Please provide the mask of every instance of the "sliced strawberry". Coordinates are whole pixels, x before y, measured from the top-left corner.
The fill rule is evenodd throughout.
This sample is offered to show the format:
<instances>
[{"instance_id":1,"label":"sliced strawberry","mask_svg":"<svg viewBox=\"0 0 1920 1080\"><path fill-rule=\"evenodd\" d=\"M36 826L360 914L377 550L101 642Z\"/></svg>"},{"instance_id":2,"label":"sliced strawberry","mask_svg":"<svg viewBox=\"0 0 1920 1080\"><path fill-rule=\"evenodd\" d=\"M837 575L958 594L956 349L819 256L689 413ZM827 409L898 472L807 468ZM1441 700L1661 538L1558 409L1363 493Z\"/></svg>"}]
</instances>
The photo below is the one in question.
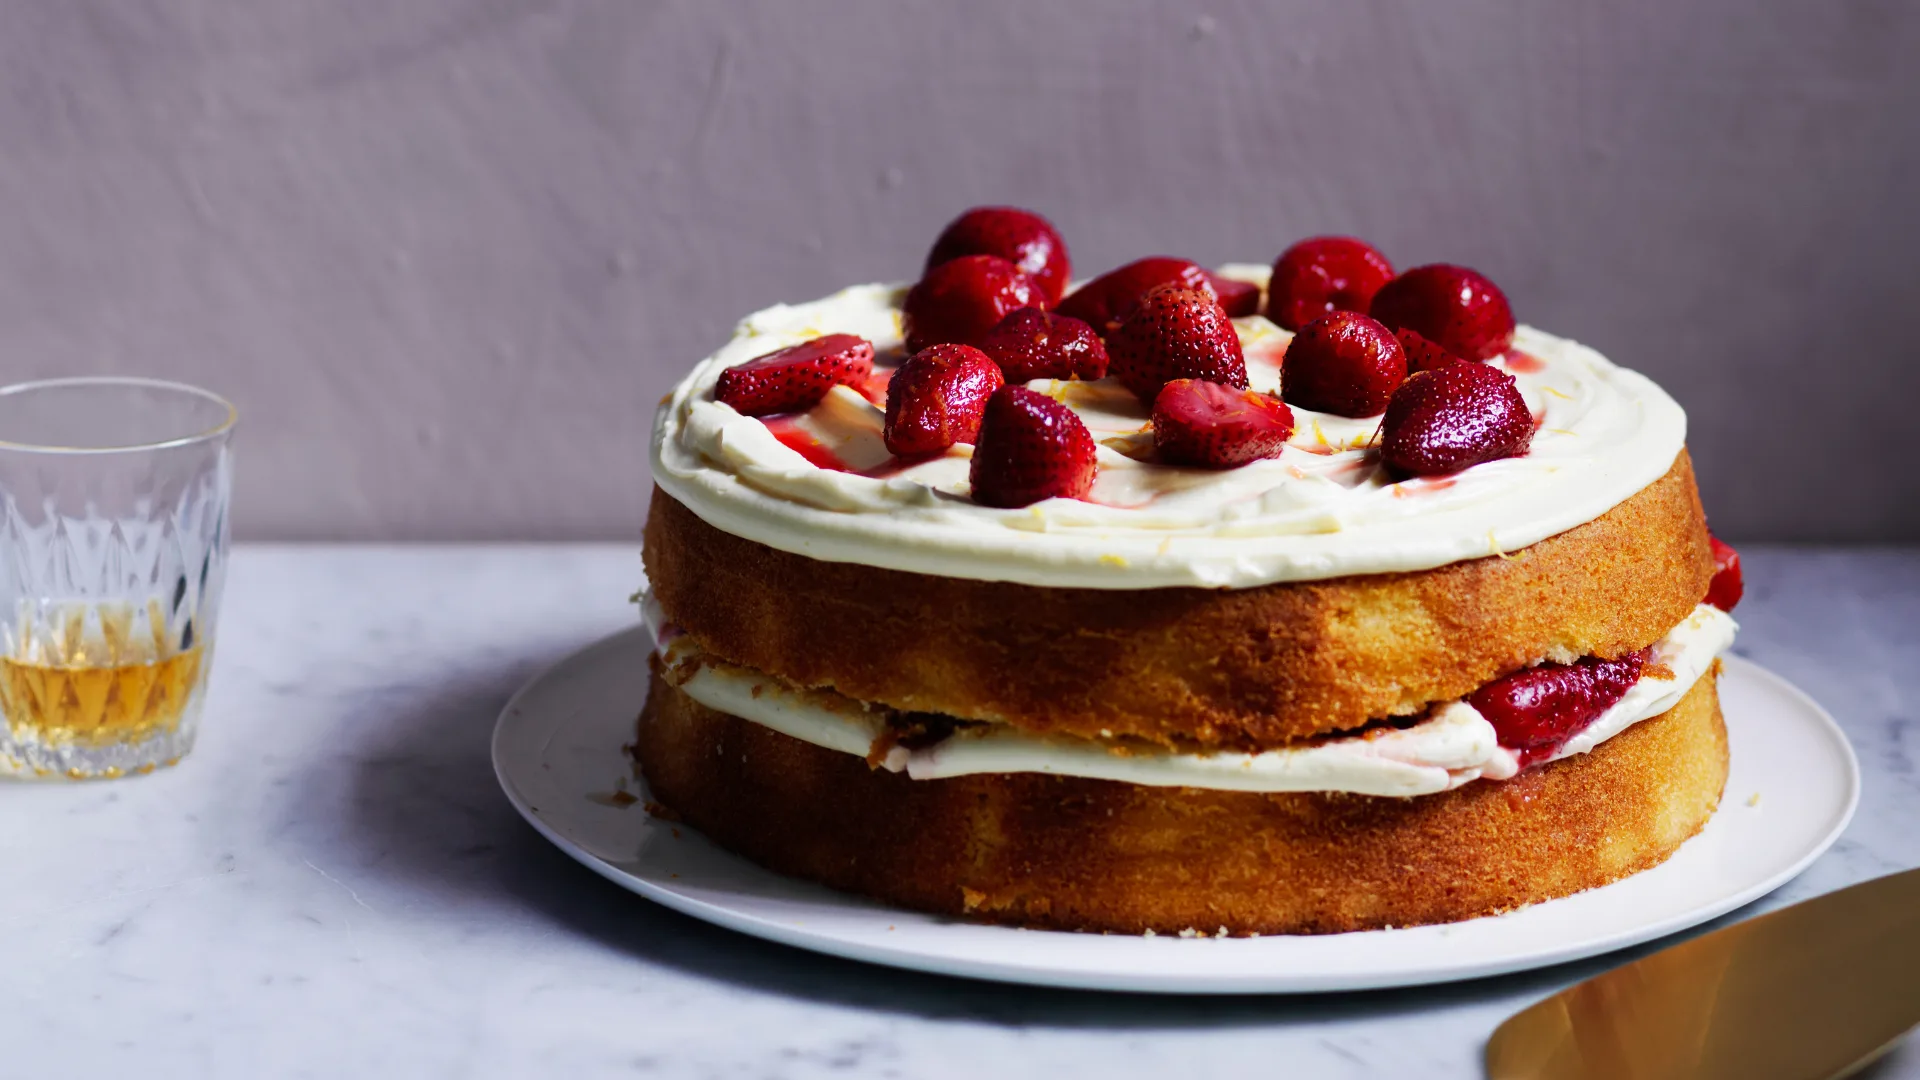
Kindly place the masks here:
<instances>
[{"instance_id":1,"label":"sliced strawberry","mask_svg":"<svg viewBox=\"0 0 1920 1080\"><path fill-rule=\"evenodd\" d=\"M1208 271L1206 280L1230 318L1238 318L1258 314L1261 302L1261 291L1258 285L1235 279L1226 278Z\"/></svg>"},{"instance_id":2,"label":"sliced strawberry","mask_svg":"<svg viewBox=\"0 0 1920 1080\"><path fill-rule=\"evenodd\" d=\"M988 398L1005 383L1000 369L983 351L967 345L939 344L913 354L897 370L888 385L883 435L888 450L896 455L907 456L937 453L958 442L971 442L976 438Z\"/></svg>"},{"instance_id":3,"label":"sliced strawberry","mask_svg":"<svg viewBox=\"0 0 1920 1080\"><path fill-rule=\"evenodd\" d=\"M1210 274L1195 263L1174 257L1156 256L1137 260L1107 273L1082 286L1054 307L1058 312L1084 321L1104 337L1110 334L1118 323L1146 292L1162 284L1176 283L1189 288L1213 288Z\"/></svg>"},{"instance_id":4,"label":"sliced strawberry","mask_svg":"<svg viewBox=\"0 0 1920 1080\"><path fill-rule=\"evenodd\" d=\"M1500 745L1516 752L1523 766L1549 757L1570 738L1586 728L1623 697L1640 676L1650 655L1647 649L1613 660L1589 656L1571 664L1544 664L1505 676L1471 694L1466 700L1495 727Z\"/></svg>"},{"instance_id":5,"label":"sliced strawberry","mask_svg":"<svg viewBox=\"0 0 1920 1080\"><path fill-rule=\"evenodd\" d=\"M721 373L715 387L715 397L744 415L757 416L808 409L819 402L836 383L859 387L872 375L874 350L870 342L853 334L828 334L800 344L777 350L728 368Z\"/></svg>"},{"instance_id":6,"label":"sliced strawberry","mask_svg":"<svg viewBox=\"0 0 1920 1080\"><path fill-rule=\"evenodd\" d=\"M1297 331L1309 323L1333 311L1355 311L1365 313L1376 292L1394 276L1391 263L1373 247L1350 237L1317 237L1295 243L1276 260L1268 288L1267 317L1284 328Z\"/></svg>"},{"instance_id":7,"label":"sliced strawberry","mask_svg":"<svg viewBox=\"0 0 1920 1080\"><path fill-rule=\"evenodd\" d=\"M1742 569L1737 551L1710 534L1710 542L1715 565L1715 572L1703 602L1729 612L1738 604L1744 593Z\"/></svg>"},{"instance_id":8,"label":"sliced strawberry","mask_svg":"<svg viewBox=\"0 0 1920 1080\"><path fill-rule=\"evenodd\" d=\"M1105 344L1089 325L1078 319L1029 307L1012 312L981 340L980 348L999 365L1008 382L1022 383L1039 378L1096 380L1105 376L1110 362Z\"/></svg>"},{"instance_id":9,"label":"sliced strawberry","mask_svg":"<svg viewBox=\"0 0 1920 1080\"><path fill-rule=\"evenodd\" d=\"M1080 418L1063 404L1046 395L1009 384L993 394L987 405L969 470L973 501L993 507L1021 507L1052 497L1083 498L1089 493L1096 471L1096 445Z\"/></svg>"},{"instance_id":10,"label":"sliced strawberry","mask_svg":"<svg viewBox=\"0 0 1920 1080\"><path fill-rule=\"evenodd\" d=\"M938 237L927 259L925 270L966 255L993 255L1007 260L1034 279L1043 291L1046 304L1056 303L1064 293L1070 277L1071 267L1066 245L1056 229L1042 216L1019 208L990 206L971 208L947 226Z\"/></svg>"},{"instance_id":11,"label":"sliced strawberry","mask_svg":"<svg viewBox=\"0 0 1920 1080\"><path fill-rule=\"evenodd\" d=\"M1294 415L1285 403L1269 395L1195 379L1179 379L1166 383L1155 399L1152 412L1152 428L1159 457L1171 464L1220 469L1237 467L1259 459L1279 456L1294 428Z\"/></svg>"},{"instance_id":12,"label":"sliced strawberry","mask_svg":"<svg viewBox=\"0 0 1920 1080\"><path fill-rule=\"evenodd\" d=\"M1248 381L1243 352L1236 330L1210 290L1167 284L1149 291L1133 308L1109 339L1110 371L1144 403L1153 402L1166 382L1183 378L1200 379L1246 389Z\"/></svg>"},{"instance_id":13,"label":"sliced strawberry","mask_svg":"<svg viewBox=\"0 0 1920 1080\"><path fill-rule=\"evenodd\" d=\"M944 343L975 344L1010 312L1025 306L1046 306L1041 287L1007 260L993 255L965 255L935 266L909 291L904 304L904 341L909 352L918 352L930 346Z\"/></svg>"},{"instance_id":14,"label":"sliced strawberry","mask_svg":"<svg viewBox=\"0 0 1920 1080\"><path fill-rule=\"evenodd\" d=\"M1465 363L1411 374L1392 395L1382 423L1381 457L1389 472L1397 478L1448 474L1495 459L1524 455L1529 447L1534 429L1533 419L1511 375L1491 366Z\"/></svg>"},{"instance_id":15,"label":"sliced strawberry","mask_svg":"<svg viewBox=\"0 0 1920 1080\"><path fill-rule=\"evenodd\" d=\"M1284 359L1283 390L1286 401L1298 407L1350 417L1374 416L1384 411L1393 393L1407 375L1407 362L1403 348L1391 332L1369 317L1350 311L1336 311L1306 324L1288 346Z\"/></svg>"},{"instance_id":16,"label":"sliced strawberry","mask_svg":"<svg viewBox=\"0 0 1920 1080\"><path fill-rule=\"evenodd\" d=\"M1402 329L1394 333L1405 354L1408 374L1467 362L1412 330Z\"/></svg>"},{"instance_id":17,"label":"sliced strawberry","mask_svg":"<svg viewBox=\"0 0 1920 1080\"><path fill-rule=\"evenodd\" d=\"M1373 298L1369 313L1392 330L1411 329L1465 360L1486 361L1502 355L1512 343L1516 324L1506 295L1487 277L1469 268L1447 264L1431 264L1410 269L1383 286Z\"/></svg>"}]
</instances>

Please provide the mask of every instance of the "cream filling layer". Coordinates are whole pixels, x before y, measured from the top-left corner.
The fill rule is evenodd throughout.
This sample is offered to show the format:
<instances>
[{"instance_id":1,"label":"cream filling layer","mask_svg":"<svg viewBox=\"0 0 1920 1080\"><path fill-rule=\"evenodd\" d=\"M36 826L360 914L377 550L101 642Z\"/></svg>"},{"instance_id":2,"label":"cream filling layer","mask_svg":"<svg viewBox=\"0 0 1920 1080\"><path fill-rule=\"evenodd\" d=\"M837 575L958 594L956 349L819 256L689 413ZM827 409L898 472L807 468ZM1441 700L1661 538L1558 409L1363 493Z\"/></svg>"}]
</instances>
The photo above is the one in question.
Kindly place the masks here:
<instances>
[{"instance_id":1,"label":"cream filling layer","mask_svg":"<svg viewBox=\"0 0 1920 1080\"><path fill-rule=\"evenodd\" d=\"M1134 589L1167 586L1250 587L1274 582L1423 569L1521 548L1596 518L1666 473L1685 438L1685 413L1658 385L1575 342L1521 326L1509 357L1493 362L1513 374L1539 425L1530 453L1480 465L1450 477L1392 481L1371 448L1380 418L1351 419L1296 408L1297 430L1281 456L1229 470L1186 470L1141 460L1151 445L1148 410L1115 380L1028 383L1073 408L1099 442L1097 478L1088 500L1052 499L1014 511L977 505L969 499L970 446L962 444L931 460L894 462L881 441L882 410L852 388L836 387L820 405L773 428L714 400L713 387L724 368L824 333L853 332L874 342L882 369L900 360L902 286L865 284L810 303L770 307L743 320L728 343L693 369L656 413L651 445L652 478L668 493L722 531L808 557L942 576L1063 587ZM1258 315L1236 320L1253 388L1277 392L1290 334ZM845 468L817 466L790 444L809 440ZM1263 283L1264 268L1230 265L1227 275Z\"/></svg>"},{"instance_id":2,"label":"cream filling layer","mask_svg":"<svg viewBox=\"0 0 1920 1080\"><path fill-rule=\"evenodd\" d=\"M988 773L1047 773L1147 785L1258 792L1335 791L1384 796L1415 796L1449 790L1480 778L1505 779L1519 771L1514 754L1499 745L1493 725L1464 700L1434 707L1425 719L1405 728L1380 728L1297 747L1255 753L1233 752L1180 753L1111 741L1044 737L1004 725L964 727L940 742L914 750L892 745L879 764L920 780ZM883 712L834 692L794 688L767 674L718 660L669 625L649 594L642 606L669 676L700 704L829 749L868 758L888 729ZM1617 703L1563 745L1550 761L1587 751L1638 722L1670 710L1731 644L1738 626L1729 615L1703 603L1654 647L1646 672Z\"/></svg>"}]
</instances>

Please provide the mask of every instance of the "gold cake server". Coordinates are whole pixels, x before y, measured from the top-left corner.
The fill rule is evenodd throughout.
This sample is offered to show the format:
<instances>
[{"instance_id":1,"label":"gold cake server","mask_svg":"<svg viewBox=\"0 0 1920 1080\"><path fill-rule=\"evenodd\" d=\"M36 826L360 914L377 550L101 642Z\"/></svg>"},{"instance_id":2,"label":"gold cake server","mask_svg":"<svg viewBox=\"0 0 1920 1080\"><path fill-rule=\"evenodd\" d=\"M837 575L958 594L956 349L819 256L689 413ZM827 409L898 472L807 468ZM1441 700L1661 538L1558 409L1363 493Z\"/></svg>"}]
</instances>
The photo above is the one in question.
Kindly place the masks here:
<instances>
[{"instance_id":1,"label":"gold cake server","mask_svg":"<svg viewBox=\"0 0 1920 1080\"><path fill-rule=\"evenodd\" d=\"M1802 1080L1846 1076L1890 1050L1920 1019L1920 868L1859 884L1703 935L1587 980L1517 1013L1497 1028L1487 1047L1486 1065L1492 1080L1638 1080L1642 1078L1710 1078L1714 1080Z\"/></svg>"}]
</instances>

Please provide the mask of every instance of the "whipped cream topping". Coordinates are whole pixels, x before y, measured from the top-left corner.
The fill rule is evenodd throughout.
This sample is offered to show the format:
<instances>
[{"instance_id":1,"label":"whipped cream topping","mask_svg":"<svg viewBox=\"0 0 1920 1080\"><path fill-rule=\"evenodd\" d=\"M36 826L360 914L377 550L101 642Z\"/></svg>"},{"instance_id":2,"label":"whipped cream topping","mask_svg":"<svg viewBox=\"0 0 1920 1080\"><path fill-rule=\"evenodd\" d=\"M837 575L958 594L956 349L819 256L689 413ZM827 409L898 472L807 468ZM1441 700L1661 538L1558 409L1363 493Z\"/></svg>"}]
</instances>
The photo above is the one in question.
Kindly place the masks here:
<instances>
[{"instance_id":1,"label":"whipped cream topping","mask_svg":"<svg viewBox=\"0 0 1920 1080\"><path fill-rule=\"evenodd\" d=\"M939 742L918 749L888 746L878 764L916 779L1028 772L1112 780L1143 785L1260 792L1335 791L1384 796L1415 796L1448 790L1481 778L1506 779L1519 771L1515 754L1499 745L1494 726L1466 701L1435 706L1423 720L1404 728L1386 728L1260 753L1230 751L1182 753L1115 741L1045 737L1000 724L965 726ZM719 661L669 625L649 594L642 607L670 676L682 691L705 706L829 749L869 758L888 730L884 712L833 692L795 688L763 672ZM1728 614L1703 604L1654 646L1644 674L1618 702L1564 744L1549 761L1586 752L1638 722L1668 711L1732 643L1737 626Z\"/></svg>"},{"instance_id":2,"label":"whipped cream topping","mask_svg":"<svg viewBox=\"0 0 1920 1080\"><path fill-rule=\"evenodd\" d=\"M1574 342L1522 326L1502 367L1512 373L1539 425L1529 455L1476 466L1453 476L1393 482L1376 463L1377 418L1351 419L1296 408L1297 429L1282 456L1223 471L1176 468L1140 460L1152 446L1148 410L1115 380L1027 383L1072 407L1098 441L1098 475L1088 501L1053 499L1012 511L976 505L968 498L969 445L914 464L892 460L881 439L883 411L856 390L838 386L814 410L770 425L714 400L713 387L724 368L825 333L856 333L874 342L883 371L900 361L902 286L864 284L814 302L770 307L741 321L731 341L694 368L656 414L652 443L653 479L698 516L726 532L809 557L945 576L1046 586L1133 589L1166 586L1244 587L1355 574L1417 570L1515 550L1596 518L1666 473L1684 444L1685 416L1655 383ZM1254 389L1276 392L1290 334L1258 315L1236 320ZM1264 283L1263 267L1225 266L1225 275Z\"/></svg>"}]
</instances>

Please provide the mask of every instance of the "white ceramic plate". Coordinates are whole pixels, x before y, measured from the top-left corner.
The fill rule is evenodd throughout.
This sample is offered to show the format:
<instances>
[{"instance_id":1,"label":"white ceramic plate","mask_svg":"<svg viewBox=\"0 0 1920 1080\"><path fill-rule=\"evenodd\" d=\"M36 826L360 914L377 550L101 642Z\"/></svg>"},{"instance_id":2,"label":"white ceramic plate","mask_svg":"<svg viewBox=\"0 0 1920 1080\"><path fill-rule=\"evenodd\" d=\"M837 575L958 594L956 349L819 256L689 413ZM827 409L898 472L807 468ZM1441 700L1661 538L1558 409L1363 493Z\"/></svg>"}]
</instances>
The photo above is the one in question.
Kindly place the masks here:
<instances>
[{"instance_id":1,"label":"white ceramic plate","mask_svg":"<svg viewBox=\"0 0 1920 1080\"><path fill-rule=\"evenodd\" d=\"M1389 987L1463 979L1543 966L1626 947L1701 923L1756 899L1791 879L1831 845L1851 818L1859 792L1858 766L1842 732L1821 708L1785 680L1749 662L1729 657L1720 689L1732 745L1732 772L1721 808L1704 830L1665 864L1616 884L1505 915L1440 926L1307 937L1232 939L1115 936L1014 930L900 910L775 874L715 847L690 828L655 820L644 809L646 794L624 753L646 690L649 637L639 628L595 643L532 680L499 717L492 748L497 775L509 799L540 833L599 874L658 903L720 926L823 953L924 971L1051 986L1182 993L1297 992Z\"/></svg>"}]
</instances>

